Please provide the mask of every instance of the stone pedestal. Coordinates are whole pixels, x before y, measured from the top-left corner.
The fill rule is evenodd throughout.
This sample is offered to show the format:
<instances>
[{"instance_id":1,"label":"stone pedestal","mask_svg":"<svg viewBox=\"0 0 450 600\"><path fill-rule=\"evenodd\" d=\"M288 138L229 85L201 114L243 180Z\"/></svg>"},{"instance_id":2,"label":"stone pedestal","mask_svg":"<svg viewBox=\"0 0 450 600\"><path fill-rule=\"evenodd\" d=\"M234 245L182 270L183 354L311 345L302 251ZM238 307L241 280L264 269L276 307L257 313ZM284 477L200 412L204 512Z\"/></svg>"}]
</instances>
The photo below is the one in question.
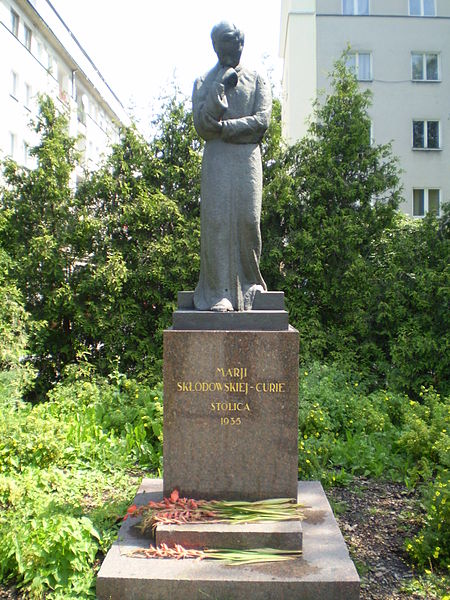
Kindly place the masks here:
<instances>
[{"instance_id":1,"label":"stone pedestal","mask_svg":"<svg viewBox=\"0 0 450 600\"><path fill-rule=\"evenodd\" d=\"M207 597L216 600L359 600L359 578L322 488L319 482L300 482L298 488L298 501L309 507L305 512L306 517L303 523L303 555L293 560L280 563L266 563L242 566L228 566L215 561L147 559L130 556L136 548L148 546L150 540L142 535L136 525L137 519L128 518L123 524L115 542L104 561L97 577L97 599L102 600L200 600ZM136 505L146 504L149 500L158 501L162 498L162 480L145 479L134 501Z\"/></svg>"},{"instance_id":2,"label":"stone pedestal","mask_svg":"<svg viewBox=\"0 0 450 600\"><path fill-rule=\"evenodd\" d=\"M215 331L219 330L238 331L244 330L251 331L281 331L289 329L288 312L284 309L284 292L258 292L255 297L253 307L251 311L216 312L195 310L193 300L194 292L190 291L178 292L178 309L173 314L173 329L182 330L210 330Z\"/></svg>"},{"instance_id":3,"label":"stone pedestal","mask_svg":"<svg viewBox=\"0 0 450 600\"><path fill-rule=\"evenodd\" d=\"M219 523L158 526L155 543L181 544L189 548L242 548L269 547L302 550L302 556L286 563L267 563L233 567L211 561L145 559L129 556L135 548L148 546L150 540L142 536L131 517L122 525L117 541L108 553L97 578L97 597L102 600L198 600L203 597L221 600L357 600L359 596L359 578L319 482L298 482L298 332L289 326L282 292L262 293L256 296L253 310L246 313L217 313L193 310L192 292L181 292L179 296L179 308L174 315L173 328L164 332L164 481L145 479L133 503L140 505L166 497L176 488L182 496L200 499L258 500L272 498L294 498L307 507L305 521L292 520L284 523L230 524Z\"/></svg>"},{"instance_id":4,"label":"stone pedestal","mask_svg":"<svg viewBox=\"0 0 450 600\"><path fill-rule=\"evenodd\" d=\"M164 495L169 495L176 487L183 496L196 498L254 500L273 498L295 498L297 493L298 449L298 331L290 328L282 331L249 331L167 330L164 334Z\"/></svg>"}]
</instances>

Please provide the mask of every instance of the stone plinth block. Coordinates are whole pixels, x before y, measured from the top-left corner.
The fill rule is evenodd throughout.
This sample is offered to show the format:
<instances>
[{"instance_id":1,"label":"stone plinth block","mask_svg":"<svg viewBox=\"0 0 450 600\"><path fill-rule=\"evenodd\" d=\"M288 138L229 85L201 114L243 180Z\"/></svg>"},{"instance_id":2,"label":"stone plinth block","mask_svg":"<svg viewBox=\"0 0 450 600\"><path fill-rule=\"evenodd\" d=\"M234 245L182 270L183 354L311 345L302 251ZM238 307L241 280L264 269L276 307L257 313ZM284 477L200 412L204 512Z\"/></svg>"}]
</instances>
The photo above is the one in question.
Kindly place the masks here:
<instances>
[{"instance_id":1,"label":"stone plinth block","mask_svg":"<svg viewBox=\"0 0 450 600\"><path fill-rule=\"evenodd\" d=\"M271 548L290 550L302 550L302 528L300 520L291 520L287 521L233 524L227 523L198 523L178 525L157 525L155 539L157 545L164 543L172 547L176 544L180 544L185 548L232 548L236 549Z\"/></svg>"},{"instance_id":2,"label":"stone plinth block","mask_svg":"<svg viewBox=\"0 0 450 600\"><path fill-rule=\"evenodd\" d=\"M252 308L252 310L268 310L283 311L285 310L284 297L284 292L276 291L270 291L260 292L258 291L255 296ZM184 310L194 310L194 291L178 291L178 308Z\"/></svg>"},{"instance_id":3,"label":"stone plinth block","mask_svg":"<svg viewBox=\"0 0 450 600\"><path fill-rule=\"evenodd\" d=\"M178 310L173 313L173 329L182 330L253 330L276 331L289 329L288 312L283 310L260 310L224 312L220 312L189 310Z\"/></svg>"},{"instance_id":4,"label":"stone plinth block","mask_svg":"<svg viewBox=\"0 0 450 600\"><path fill-rule=\"evenodd\" d=\"M252 311L215 312L194 310L194 291L180 291L178 295L178 310L173 313L173 329L184 330L258 330L269 331L289 329L288 312L284 309L284 292L257 292L253 304Z\"/></svg>"},{"instance_id":5,"label":"stone plinth block","mask_svg":"<svg viewBox=\"0 0 450 600\"><path fill-rule=\"evenodd\" d=\"M97 599L102 600L198 600L210 598L216 600L359 600L359 578L322 488L319 482L300 482L298 488L298 501L311 508L305 511L306 519L302 522L303 532L303 555L293 560L280 563L265 563L242 566L228 566L216 561L147 559L129 556L136 548L149 546L149 539L142 535L136 525L137 519L130 518L122 524L117 540L108 553L100 569L97 580ZM150 500L159 501L162 495L162 481L145 479L134 501L136 505L145 504Z\"/></svg>"},{"instance_id":6,"label":"stone plinth block","mask_svg":"<svg viewBox=\"0 0 450 600\"><path fill-rule=\"evenodd\" d=\"M168 495L177 488L181 495L193 498L255 500L271 498L295 498L297 491L298 455L298 331L291 328L286 331L188 331L168 330L164 332L164 493Z\"/></svg>"}]
</instances>

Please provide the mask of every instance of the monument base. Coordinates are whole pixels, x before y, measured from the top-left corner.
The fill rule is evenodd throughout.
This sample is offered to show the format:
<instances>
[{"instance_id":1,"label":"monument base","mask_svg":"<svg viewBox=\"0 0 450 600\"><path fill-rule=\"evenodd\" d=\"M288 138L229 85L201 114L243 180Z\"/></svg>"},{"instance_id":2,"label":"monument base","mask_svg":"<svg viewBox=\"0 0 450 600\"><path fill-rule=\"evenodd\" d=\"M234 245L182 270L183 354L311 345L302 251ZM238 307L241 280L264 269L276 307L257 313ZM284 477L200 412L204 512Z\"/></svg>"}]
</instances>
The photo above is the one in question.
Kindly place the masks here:
<instances>
[{"instance_id":1,"label":"monument base","mask_svg":"<svg viewBox=\"0 0 450 600\"><path fill-rule=\"evenodd\" d=\"M265 563L242 566L228 566L216 561L208 561L138 558L129 555L137 548L149 546L149 539L142 536L136 526L138 520L129 518L122 525L117 540L107 554L97 578L97 599L102 600L197 600L204 598L219 600L359 600L359 578L323 490L319 482L300 482L298 486L298 501L308 507L305 511L306 519L302 522L303 534L303 555L293 560L279 563ZM147 504L150 500L159 501L162 497L162 480L145 478L133 503L140 505Z\"/></svg>"},{"instance_id":2,"label":"monument base","mask_svg":"<svg viewBox=\"0 0 450 600\"><path fill-rule=\"evenodd\" d=\"M246 311L218 312L194 310L194 291L180 291L178 295L178 308L173 314L173 330L223 330L246 331L284 331L289 329L288 313L285 309L283 292L257 292L253 304L252 310Z\"/></svg>"},{"instance_id":3,"label":"monument base","mask_svg":"<svg viewBox=\"0 0 450 600\"><path fill-rule=\"evenodd\" d=\"M297 491L298 467L298 357L299 335L294 328L282 331L164 330L164 430L163 434L164 478L164 494L168 497L175 488L183 496L192 498L236 500L260 500L274 498L295 498ZM237 313L245 316L251 313Z\"/></svg>"}]
</instances>

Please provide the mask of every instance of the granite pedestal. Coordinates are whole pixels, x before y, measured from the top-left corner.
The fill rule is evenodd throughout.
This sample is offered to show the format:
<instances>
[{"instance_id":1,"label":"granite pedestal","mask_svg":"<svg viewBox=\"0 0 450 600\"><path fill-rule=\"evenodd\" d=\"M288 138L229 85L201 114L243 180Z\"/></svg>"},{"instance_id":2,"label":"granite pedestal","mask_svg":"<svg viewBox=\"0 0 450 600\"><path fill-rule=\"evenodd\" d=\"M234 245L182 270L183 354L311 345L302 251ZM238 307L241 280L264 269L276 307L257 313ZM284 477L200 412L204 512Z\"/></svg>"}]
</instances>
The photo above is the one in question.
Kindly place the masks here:
<instances>
[{"instance_id":1,"label":"granite pedestal","mask_svg":"<svg viewBox=\"0 0 450 600\"><path fill-rule=\"evenodd\" d=\"M297 493L298 451L298 332L291 328L284 331L203 331L169 330L164 332L164 493L168 495L177 488L182 496L197 498L253 500L272 498L295 498Z\"/></svg>"},{"instance_id":2,"label":"granite pedestal","mask_svg":"<svg viewBox=\"0 0 450 600\"><path fill-rule=\"evenodd\" d=\"M167 496L176 488L182 496L209 499L257 500L271 498L295 498L307 507L304 521L236 525L224 524L192 524L185 526L158 526L155 543L181 544L189 548L242 548L269 547L302 550L302 556L289 562L259 564L236 567L211 561L148 559L129 556L135 548L148 546L150 540L142 536L131 517L121 526L118 540L108 553L97 578L98 600L251 600L357 600L359 596L359 579L322 488L318 482L297 482L298 446L298 332L289 326L283 295L277 292L257 294L253 311L241 313L213 313L193 310L192 292L181 292L171 330L164 331L164 481L145 479L134 502L138 505Z\"/></svg>"},{"instance_id":3,"label":"granite pedestal","mask_svg":"<svg viewBox=\"0 0 450 600\"><path fill-rule=\"evenodd\" d=\"M216 312L195 310L193 301L194 291L183 291L178 293L178 310L173 313L173 329L180 330L223 330L236 331L240 330L269 331L289 330L288 313L284 307L284 292L257 292L251 311L236 311L220 313Z\"/></svg>"},{"instance_id":4,"label":"granite pedestal","mask_svg":"<svg viewBox=\"0 0 450 600\"><path fill-rule=\"evenodd\" d=\"M97 578L97 599L102 600L200 600L204 599L223 600L359 600L359 578L322 488L319 482L300 482L298 486L298 501L309 507L305 512L306 517L303 523L303 553L301 557L282 563L270 563L241 566L229 566L213 561L146 559L129 556L132 551L140 547L148 547L149 539L142 536L136 526L137 520L131 518L124 522L117 539L103 563ZM145 479L134 501L138 505L160 500L162 496L162 480Z\"/></svg>"}]
</instances>

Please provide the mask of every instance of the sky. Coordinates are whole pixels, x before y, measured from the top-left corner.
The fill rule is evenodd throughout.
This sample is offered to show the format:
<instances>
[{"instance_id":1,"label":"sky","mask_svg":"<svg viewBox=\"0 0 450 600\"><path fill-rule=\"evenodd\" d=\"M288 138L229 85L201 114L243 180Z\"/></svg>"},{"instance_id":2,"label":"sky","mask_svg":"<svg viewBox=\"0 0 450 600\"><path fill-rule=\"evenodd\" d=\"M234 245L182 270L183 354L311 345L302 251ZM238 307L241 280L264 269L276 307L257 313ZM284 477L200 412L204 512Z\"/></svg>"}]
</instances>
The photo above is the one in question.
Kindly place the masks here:
<instances>
[{"instance_id":1,"label":"sky","mask_svg":"<svg viewBox=\"0 0 450 600\"><path fill-rule=\"evenodd\" d=\"M126 0L49 0L90 57L127 110L131 111L145 129L147 120L155 116L161 103L159 97L172 94L174 80L184 95L190 96L195 78L212 68L217 60L211 44L210 33L213 26L222 20L232 21L245 33L245 44L241 63L260 72L268 73L277 91L280 85L282 62L278 57L281 0Z\"/></svg>"}]
</instances>

